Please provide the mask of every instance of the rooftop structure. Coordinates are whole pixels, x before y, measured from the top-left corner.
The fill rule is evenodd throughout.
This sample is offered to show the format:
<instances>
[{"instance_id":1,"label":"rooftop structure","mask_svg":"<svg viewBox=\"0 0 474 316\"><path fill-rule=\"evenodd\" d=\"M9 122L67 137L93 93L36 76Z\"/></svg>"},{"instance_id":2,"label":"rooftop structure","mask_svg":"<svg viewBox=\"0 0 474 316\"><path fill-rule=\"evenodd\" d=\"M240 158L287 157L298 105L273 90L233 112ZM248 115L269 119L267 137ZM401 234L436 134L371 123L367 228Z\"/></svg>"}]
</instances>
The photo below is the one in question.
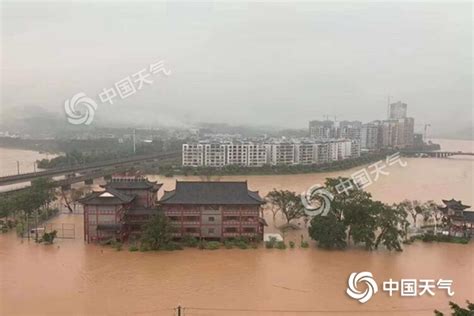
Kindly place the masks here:
<instances>
[{"instance_id":1,"label":"rooftop structure","mask_svg":"<svg viewBox=\"0 0 474 316\"><path fill-rule=\"evenodd\" d=\"M166 191L159 202L162 205L183 204L206 205L260 205L264 203L263 199L259 196L258 191L252 191L248 190L246 182L215 182L185 181L187 182L177 181L175 190L171 191Z\"/></svg>"}]
</instances>

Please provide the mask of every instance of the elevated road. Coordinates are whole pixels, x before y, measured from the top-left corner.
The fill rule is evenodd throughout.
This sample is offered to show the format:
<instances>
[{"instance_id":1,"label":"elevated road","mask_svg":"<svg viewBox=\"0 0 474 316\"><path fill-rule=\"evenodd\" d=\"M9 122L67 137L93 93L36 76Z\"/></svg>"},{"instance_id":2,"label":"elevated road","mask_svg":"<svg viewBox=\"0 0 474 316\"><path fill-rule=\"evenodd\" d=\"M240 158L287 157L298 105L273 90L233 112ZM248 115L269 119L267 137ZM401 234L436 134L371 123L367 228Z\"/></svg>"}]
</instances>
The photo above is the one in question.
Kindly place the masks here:
<instances>
[{"instance_id":1,"label":"elevated road","mask_svg":"<svg viewBox=\"0 0 474 316\"><path fill-rule=\"evenodd\" d=\"M449 151L409 151L411 150L403 151L402 149L401 154L402 154L406 156L420 156L436 158L445 158L453 156L474 156L474 153L470 152L465 152L457 151L459 152Z\"/></svg>"},{"instance_id":2,"label":"elevated road","mask_svg":"<svg viewBox=\"0 0 474 316\"><path fill-rule=\"evenodd\" d=\"M109 167L114 167L129 166L136 163L154 161L158 160L176 158L180 157L181 153L179 150L175 152L172 152L156 154L136 156L119 159L105 161L89 164L79 165L71 167L50 169L42 171L2 177L0 177L0 186L24 182L28 182L41 177L51 177L71 174L77 172L86 173L90 172L94 174L102 173L102 169Z\"/></svg>"}]
</instances>

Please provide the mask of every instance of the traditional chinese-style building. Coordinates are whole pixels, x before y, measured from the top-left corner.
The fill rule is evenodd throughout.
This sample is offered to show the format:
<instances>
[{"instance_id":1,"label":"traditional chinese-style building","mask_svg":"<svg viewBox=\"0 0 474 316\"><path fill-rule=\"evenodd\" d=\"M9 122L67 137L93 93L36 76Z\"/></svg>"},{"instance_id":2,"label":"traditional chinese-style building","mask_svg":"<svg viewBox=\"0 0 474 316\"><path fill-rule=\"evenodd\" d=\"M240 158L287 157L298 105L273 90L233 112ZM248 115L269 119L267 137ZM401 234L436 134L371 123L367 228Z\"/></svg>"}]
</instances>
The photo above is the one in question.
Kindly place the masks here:
<instances>
[{"instance_id":1,"label":"traditional chinese-style building","mask_svg":"<svg viewBox=\"0 0 474 316\"><path fill-rule=\"evenodd\" d=\"M146 178L134 177L128 177L124 178L114 178L103 187L103 191L93 193L78 201L84 205L84 239L88 242L98 241L115 237L122 240L130 235L138 234L142 225L148 221L152 215L157 213L156 203L157 199L157 193L162 185L155 182L150 182Z\"/></svg>"},{"instance_id":2,"label":"traditional chinese-style building","mask_svg":"<svg viewBox=\"0 0 474 316\"><path fill-rule=\"evenodd\" d=\"M103 186L103 191L95 192L80 200L84 207L84 239L88 242L95 242L106 239L114 238L125 240L131 236L139 236L142 226L148 222L153 215L163 212L170 220L176 229L173 236L177 238L191 236L200 238L221 239L236 237L244 237L262 239L265 222L260 216L261 206L264 202L257 192L248 190L247 182L185 182L177 181L175 190L165 192L162 198L157 203L157 194L162 185L149 181L145 178L115 178Z\"/></svg>"},{"instance_id":3,"label":"traditional chinese-style building","mask_svg":"<svg viewBox=\"0 0 474 316\"><path fill-rule=\"evenodd\" d=\"M260 217L261 206L264 202L257 192L248 190L247 182L185 182L177 181L175 190L165 192L159 203L165 214L177 229L175 233L175 237L191 236L203 238L212 238L221 239L239 237L262 239L265 223L264 219Z\"/></svg>"},{"instance_id":4,"label":"traditional chinese-style building","mask_svg":"<svg viewBox=\"0 0 474 316\"><path fill-rule=\"evenodd\" d=\"M462 204L462 202L453 199L449 200L442 200L446 207L438 207L443 213L451 222L455 233L460 232L466 232L471 236L474 232L474 226L473 228L474 220L474 211L470 211L466 210L471 206Z\"/></svg>"}]
</instances>

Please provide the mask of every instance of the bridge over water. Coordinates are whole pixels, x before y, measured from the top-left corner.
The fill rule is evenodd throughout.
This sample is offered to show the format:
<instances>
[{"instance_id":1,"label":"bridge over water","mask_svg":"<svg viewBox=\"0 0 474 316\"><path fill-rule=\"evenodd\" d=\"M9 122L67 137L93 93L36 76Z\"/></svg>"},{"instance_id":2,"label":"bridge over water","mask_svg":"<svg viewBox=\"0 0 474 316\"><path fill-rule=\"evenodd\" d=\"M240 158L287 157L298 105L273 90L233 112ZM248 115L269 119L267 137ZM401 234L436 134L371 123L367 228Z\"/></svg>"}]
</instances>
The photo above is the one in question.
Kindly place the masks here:
<instances>
[{"instance_id":1,"label":"bridge over water","mask_svg":"<svg viewBox=\"0 0 474 316\"><path fill-rule=\"evenodd\" d=\"M450 151L401 151L401 155L402 154L406 156L420 156L436 158L445 158L453 156L474 156L474 153L470 152L466 152L456 151L458 152Z\"/></svg>"},{"instance_id":2,"label":"bridge over water","mask_svg":"<svg viewBox=\"0 0 474 316\"><path fill-rule=\"evenodd\" d=\"M43 171L27 173L15 175L0 177L0 186L1 186L24 182L28 182L41 177L53 177L73 174L77 172L84 173L78 177L72 177L61 180L60 185L64 185L96 178L116 172L119 172L137 163L157 161L168 159L176 158L180 157L181 154L180 150L175 152L162 153L156 154L135 156L126 158L110 160L89 164L80 165L71 167L50 169Z\"/></svg>"}]
</instances>

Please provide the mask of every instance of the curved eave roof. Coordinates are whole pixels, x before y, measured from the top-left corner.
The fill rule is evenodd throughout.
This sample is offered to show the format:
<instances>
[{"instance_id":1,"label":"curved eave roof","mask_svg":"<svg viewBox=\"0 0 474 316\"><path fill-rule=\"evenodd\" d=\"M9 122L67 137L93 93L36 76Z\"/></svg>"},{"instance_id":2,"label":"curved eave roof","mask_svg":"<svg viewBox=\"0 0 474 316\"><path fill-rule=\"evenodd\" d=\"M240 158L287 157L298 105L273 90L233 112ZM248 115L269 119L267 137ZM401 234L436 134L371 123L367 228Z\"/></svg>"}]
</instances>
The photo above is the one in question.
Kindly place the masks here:
<instances>
[{"instance_id":1,"label":"curved eave roof","mask_svg":"<svg viewBox=\"0 0 474 316\"><path fill-rule=\"evenodd\" d=\"M176 189L173 191L166 191L159 202L164 205L171 204L187 204L210 205L259 205L264 203L263 199L259 196L258 192L249 191L246 182L205 182L193 181L179 182L176 183Z\"/></svg>"}]
</instances>

